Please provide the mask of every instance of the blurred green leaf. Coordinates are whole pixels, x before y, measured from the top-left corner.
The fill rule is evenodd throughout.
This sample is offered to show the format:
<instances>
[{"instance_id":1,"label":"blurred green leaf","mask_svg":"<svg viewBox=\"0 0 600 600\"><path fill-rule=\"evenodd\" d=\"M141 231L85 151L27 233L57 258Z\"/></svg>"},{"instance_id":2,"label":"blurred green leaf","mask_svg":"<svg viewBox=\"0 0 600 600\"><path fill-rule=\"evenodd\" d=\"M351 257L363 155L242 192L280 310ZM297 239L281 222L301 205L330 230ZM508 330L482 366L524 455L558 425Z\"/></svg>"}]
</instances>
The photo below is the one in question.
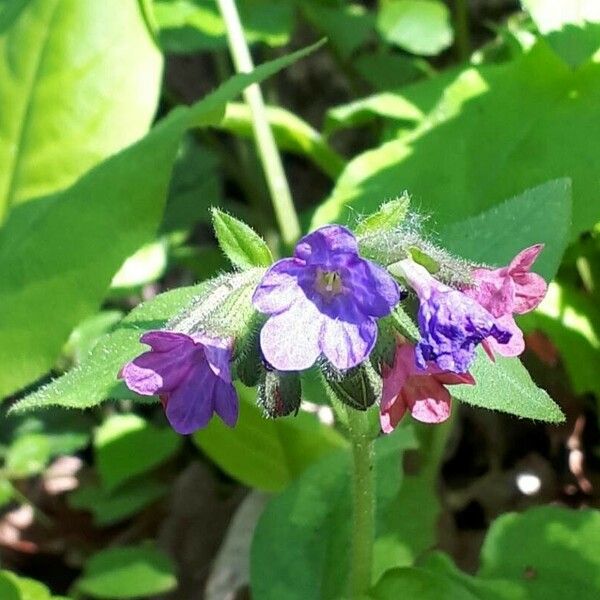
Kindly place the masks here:
<instances>
[{"instance_id":1,"label":"blurred green leaf","mask_svg":"<svg viewBox=\"0 0 600 600\"><path fill-rule=\"evenodd\" d=\"M139 598L167 592L175 588L177 584L174 566L169 558L161 551L150 545L106 549L92 556L85 564L83 575L76 583L76 587L84 593L96 598L116 599Z\"/></svg>"},{"instance_id":2,"label":"blurred green leaf","mask_svg":"<svg viewBox=\"0 0 600 600\"><path fill-rule=\"evenodd\" d=\"M162 58L149 33L137 0L106 0L102 2L89 2L85 0L30 0L15 11L7 26L0 30L0 133L0 223L9 206L66 188L91 167L136 140L147 131L156 110L162 71ZM13 4L12 0L2 0L4 5Z\"/></svg>"},{"instance_id":3,"label":"blurred green leaf","mask_svg":"<svg viewBox=\"0 0 600 600\"><path fill-rule=\"evenodd\" d=\"M453 38L453 33L450 21L450 12L444 3L437 0L388 0L381 5L378 17L377 26L383 38L389 43L417 55L432 56L437 54L451 45Z\"/></svg>"},{"instance_id":4,"label":"blurred green leaf","mask_svg":"<svg viewBox=\"0 0 600 600\"><path fill-rule=\"evenodd\" d=\"M363 79L371 85L373 89L384 92L393 89L397 89L421 78L428 72L429 68L424 60L385 50L379 50L371 52L366 52L357 57L353 62L353 66Z\"/></svg>"},{"instance_id":5,"label":"blurred green leaf","mask_svg":"<svg viewBox=\"0 0 600 600\"><path fill-rule=\"evenodd\" d=\"M0 508L2 508L10 502L13 498L13 487L9 480L0 477ZM1 591L1 585L0 588Z\"/></svg>"},{"instance_id":6,"label":"blurred green leaf","mask_svg":"<svg viewBox=\"0 0 600 600\"><path fill-rule=\"evenodd\" d=\"M520 583L526 592L526 597L532 600L557 600L567 598L577 598L581 600L594 600L600 597L600 557L597 550L600 539L600 512L592 509L572 510L555 506L546 506L531 509L522 514L512 513L503 515L494 521L486 536L481 553L481 565L478 575L482 578L504 578Z\"/></svg>"},{"instance_id":7,"label":"blurred green leaf","mask_svg":"<svg viewBox=\"0 0 600 600\"><path fill-rule=\"evenodd\" d=\"M174 110L140 141L95 167L65 191L15 208L0 233L0 311L3 317L0 326L0 361L3 366L0 382L0 397L12 392L46 371L52 364L69 333L83 318L96 313L112 277L124 260L152 238L161 220L172 167L182 136L188 127L217 122L223 115L225 103L234 98L249 84L263 79L292 63L317 47L312 47L258 67L253 73L236 75L217 90L193 106Z\"/></svg>"},{"instance_id":8,"label":"blurred green leaf","mask_svg":"<svg viewBox=\"0 0 600 600\"><path fill-rule=\"evenodd\" d=\"M334 179L341 173L345 165L344 159L330 147L321 134L296 115L280 107L270 106L267 109L267 115L279 148L309 158L324 173ZM239 103L228 103L225 116L219 127L250 139L253 135L251 109L245 104Z\"/></svg>"},{"instance_id":9,"label":"blurred green leaf","mask_svg":"<svg viewBox=\"0 0 600 600\"><path fill-rule=\"evenodd\" d=\"M560 423L566 420L562 412L545 391L539 388L531 379L529 374L518 358L505 358L498 355L493 363L480 347L477 353L475 362L470 370L476 381L476 385L467 385L463 384L452 387L452 395L461 401L478 407L501 411L521 417L552 423Z\"/></svg>"},{"instance_id":10,"label":"blurred green leaf","mask_svg":"<svg viewBox=\"0 0 600 600\"><path fill-rule=\"evenodd\" d=\"M4 600L22 600L21 595L18 588L15 583L9 572L5 571L0 571L0 597Z\"/></svg>"},{"instance_id":11,"label":"blurred green leaf","mask_svg":"<svg viewBox=\"0 0 600 600\"><path fill-rule=\"evenodd\" d=\"M48 440L45 435L32 433L17 438L8 449L6 457L5 467L9 474L14 477L28 477L42 472L50 459L51 453L51 448Z\"/></svg>"},{"instance_id":12,"label":"blurred green leaf","mask_svg":"<svg viewBox=\"0 0 600 600\"><path fill-rule=\"evenodd\" d=\"M600 309L595 299L568 285L560 283L552 283L541 305L533 312L519 318L519 324L527 331L538 329L546 333L559 350L562 362L568 374L572 390L579 395L593 393L600 399L600 381L597 371L589 366L600 364Z\"/></svg>"},{"instance_id":13,"label":"blurred green leaf","mask_svg":"<svg viewBox=\"0 0 600 600\"><path fill-rule=\"evenodd\" d=\"M227 49L226 29L214 0L154 0L154 16L160 30L161 45L166 51L176 53L188 53L206 50ZM294 25L292 4L287 0L237 0L238 7L246 38L249 43L262 42L270 46L281 46L287 44Z\"/></svg>"},{"instance_id":14,"label":"blurred green leaf","mask_svg":"<svg viewBox=\"0 0 600 600\"><path fill-rule=\"evenodd\" d=\"M327 456L307 470L292 486L270 501L260 519L255 532L251 553L251 587L255 600L305 600L309 598L333 600L344 596L349 567L349 552L352 503L350 490L351 452L347 449ZM415 440L410 429L402 428L389 436L376 440L376 450L377 536L384 534L388 531L386 518L396 499L402 479L401 450L415 446Z\"/></svg>"},{"instance_id":15,"label":"blurred green leaf","mask_svg":"<svg viewBox=\"0 0 600 600\"><path fill-rule=\"evenodd\" d=\"M158 428L135 414L124 414L109 416L96 431L94 437L94 445L96 464L105 489L110 492L124 482L161 464L177 452L180 447L182 439L168 427Z\"/></svg>"},{"instance_id":16,"label":"blurred green leaf","mask_svg":"<svg viewBox=\"0 0 600 600\"><path fill-rule=\"evenodd\" d=\"M214 230L220 247L235 268L244 269L255 267L267 267L272 264L273 258L270 250L265 241L250 227L245 223L226 213L216 208L211 210Z\"/></svg>"},{"instance_id":17,"label":"blurred green leaf","mask_svg":"<svg viewBox=\"0 0 600 600\"><path fill-rule=\"evenodd\" d=\"M571 177L573 188L573 223L570 240L600 221L600 205L597 201L598 179L594 169L597 153L596 139L600 138L600 121L595 117L600 99L600 63L590 63L577 70L571 69L554 54L542 40L521 58L504 64L469 67L461 72L451 70L430 80L410 86L402 95L428 114L414 131L360 155L349 163L328 200L315 213L312 227L331 221L345 222L354 214L372 212L384 198L393 197L405 188L424 213L433 212L438 228L466 219L528 189L557 178Z\"/></svg>"},{"instance_id":18,"label":"blurred green leaf","mask_svg":"<svg viewBox=\"0 0 600 600\"><path fill-rule=\"evenodd\" d=\"M304 16L321 35L326 36L335 50L342 58L347 59L361 46L374 36L375 25L373 15L360 4L352 2L342 2L336 5L329 5L318 0L300 0L299 5Z\"/></svg>"},{"instance_id":19,"label":"blurred green leaf","mask_svg":"<svg viewBox=\"0 0 600 600\"><path fill-rule=\"evenodd\" d=\"M18 589L19 595L19 600L52 600L51 594L48 588L40 582L33 579L18 576L17 574L9 571L0 571L1 574L11 580L14 586ZM4 600L4 596L0 597Z\"/></svg>"},{"instance_id":20,"label":"blurred green leaf","mask_svg":"<svg viewBox=\"0 0 600 600\"><path fill-rule=\"evenodd\" d=\"M113 278L111 282L111 288L116 289L129 289L139 287L157 280L164 274L167 266L167 247L165 239L160 239L144 245L129 257L127 258Z\"/></svg>"},{"instance_id":21,"label":"blurred green leaf","mask_svg":"<svg viewBox=\"0 0 600 600\"><path fill-rule=\"evenodd\" d=\"M71 333L63 349L63 353L73 361L77 363L81 362L92 349L101 337L114 327L123 318L123 312L116 310L104 310L82 321Z\"/></svg>"},{"instance_id":22,"label":"blurred green leaf","mask_svg":"<svg viewBox=\"0 0 600 600\"><path fill-rule=\"evenodd\" d=\"M505 266L523 249L538 243L545 243L545 248L532 268L549 282L556 274L569 239L571 226L572 200L571 183L567 178L549 182L524 192L473 217L442 227L439 234L441 244L450 251L472 261L498 266Z\"/></svg>"},{"instance_id":23,"label":"blurred green leaf","mask_svg":"<svg viewBox=\"0 0 600 600\"><path fill-rule=\"evenodd\" d=\"M255 405L256 390L238 385L238 392L240 399L240 417L235 429L228 428L218 419L213 419L208 427L194 434L193 440L222 470L246 485L265 491L276 492L284 489L310 465L330 452L346 445L345 439L332 428L318 422L315 416L302 412L295 417L267 419Z\"/></svg>"},{"instance_id":24,"label":"blurred green leaf","mask_svg":"<svg viewBox=\"0 0 600 600\"><path fill-rule=\"evenodd\" d=\"M555 30L560 30L564 25L571 24L581 24L586 21L591 22L600 22L600 4L594 0L521 0L524 9L530 13L539 30L543 33Z\"/></svg>"},{"instance_id":25,"label":"blurred green leaf","mask_svg":"<svg viewBox=\"0 0 600 600\"><path fill-rule=\"evenodd\" d=\"M150 477L137 477L110 491L99 485L88 484L78 489L69 495L69 504L74 508L91 512L94 518L94 523L99 526L111 526L135 515L148 506L164 496L169 489L167 485Z\"/></svg>"},{"instance_id":26,"label":"blurred green leaf","mask_svg":"<svg viewBox=\"0 0 600 600\"><path fill-rule=\"evenodd\" d=\"M367 236L371 233L381 233L399 226L405 218L409 207L410 199L408 195L404 194L402 196L384 203L377 212L375 212L361 220L356 227L355 232L357 236Z\"/></svg>"}]
</instances>

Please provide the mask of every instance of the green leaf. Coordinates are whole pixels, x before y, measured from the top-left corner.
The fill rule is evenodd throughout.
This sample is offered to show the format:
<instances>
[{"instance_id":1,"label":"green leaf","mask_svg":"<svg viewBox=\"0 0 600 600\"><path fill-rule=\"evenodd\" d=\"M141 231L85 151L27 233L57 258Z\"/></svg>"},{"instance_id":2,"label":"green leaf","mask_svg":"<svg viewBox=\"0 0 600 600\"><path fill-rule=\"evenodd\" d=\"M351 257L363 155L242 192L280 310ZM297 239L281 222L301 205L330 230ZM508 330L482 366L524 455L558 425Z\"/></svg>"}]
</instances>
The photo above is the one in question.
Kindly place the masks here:
<instances>
[{"instance_id":1,"label":"green leaf","mask_svg":"<svg viewBox=\"0 0 600 600\"><path fill-rule=\"evenodd\" d=\"M597 160L596 146L589 141L600 138L600 121L595 117L600 99L600 63L590 63L576 70L571 69L552 52L542 40L527 53L512 62L449 71L430 80L410 86L400 94L428 114L415 130L358 156L349 163L328 200L316 212L311 226L315 227L326 222L349 222L356 213L372 213L383 199L393 197L406 188L423 213L433 213L437 228L462 221L526 190L558 178L570 177L573 187L573 222L570 235L570 241L600 220L600 205L597 201L598 179L591 165Z\"/></svg>"},{"instance_id":2,"label":"green leaf","mask_svg":"<svg viewBox=\"0 0 600 600\"><path fill-rule=\"evenodd\" d=\"M243 222L216 208L212 208L213 225L219 245L234 267L245 269L255 267L269 267L273 261L272 255L265 241L251 228Z\"/></svg>"},{"instance_id":3,"label":"green leaf","mask_svg":"<svg viewBox=\"0 0 600 600\"><path fill-rule=\"evenodd\" d=\"M71 333L63 349L63 354L74 362L77 363L81 362L93 348L100 338L114 327L123 318L123 313L118 310L103 310L81 322Z\"/></svg>"},{"instance_id":4,"label":"green leaf","mask_svg":"<svg viewBox=\"0 0 600 600\"><path fill-rule=\"evenodd\" d=\"M129 290L133 288L138 288L142 286L155 281L162 277L167 267L167 245L165 239L161 239L144 245L127 258L119 270L114 276L111 282L111 289Z\"/></svg>"},{"instance_id":5,"label":"green leaf","mask_svg":"<svg viewBox=\"0 0 600 600\"><path fill-rule=\"evenodd\" d=\"M179 450L182 439L169 428L158 428L137 415L132 414L112 415L96 430L94 438L94 446L97 467L105 489L109 492L113 490L124 482L156 467L168 459Z\"/></svg>"},{"instance_id":6,"label":"green leaf","mask_svg":"<svg viewBox=\"0 0 600 600\"><path fill-rule=\"evenodd\" d=\"M13 498L13 487L10 481L4 478L0 478L0 508L2 508L8 504Z\"/></svg>"},{"instance_id":7,"label":"green leaf","mask_svg":"<svg viewBox=\"0 0 600 600\"><path fill-rule=\"evenodd\" d=\"M274 106L267 106L267 116L278 146L282 150L288 151L308 158L327 175L334 180L340 174L345 166L345 161L339 154L332 149L318 131L296 115L280 107ZM252 117L251 112L248 106L242 103L228 103L225 115L219 127L236 134L248 138L253 138Z\"/></svg>"},{"instance_id":8,"label":"green leaf","mask_svg":"<svg viewBox=\"0 0 600 600\"><path fill-rule=\"evenodd\" d=\"M150 36L137 0L109 0L91 3L84 0L30 0L15 10L0 34L0 104L3 108L0 120L0 162L3 166L0 176L0 223L10 206L67 187L94 165L136 140L147 131L155 113L162 73L162 57ZM3 4L20 4L4 0Z\"/></svg>"},{"instance_id":9,"label":"green leaf","mask_svg":"<svg viewBox=\"0 0 600 600\"><path fill-rule=\"evenodd\" d=\"M111 526L133 516L165 495L169 489L166 484L149 477L139 477L130 480L112 491L107 490L100 486L91 484L80 488L69 495L69 505L76 509L90 511L93 515L95 524L102 527Z\"/></svg>"},{"instance_id":10,"label":"green leaf","mask_svg":"<svg viewBox=\"0 0 600 600\"><path fill-rule=\"evenodd\" d=\"M505 358L498 355L493 363L481 348L479 347L475 362L470 370L476 381L476 385L458 385L452 387L452 395L461 401L478 407L501 411L521 417L552 423L560 423L566 420L561 410L551 399L545 391L537 387L526 370L517 358Z\"/></svg>"},{"instance_id":11,"label":"green leaf","mask_svg":"<svg viewBox=\"0 0 600 600\"><path fill-rule=\"evenodd\" d=\"M521 0L523 7L530 13L540 32L545 33L555 30L561 30L565 25L572 24L581 24L585 22L600 22L600 5L593 0Z\"/></svg>"},{"instance_id":12,"label":"green leaf","mask_svg":"<svg viewBox=\"0 0 600 600\"><path fill-rule=\"evenodd\" d=\"M18 477L27 477L38 474L43 471L50 458L51 452L50 444L45 435L32 433L17 438L7 451L5 468L11 476Z\"/></svg>"},{"instance_id":13,"label":"green leaf","mask_svg":"<svg viewBox=\"0 0 600 600\"><path fill-rule=\"evenodd\" d=\"M343 597L347 585L352 504L350 488L351 454L349 448L327 456L309 469L290 487L280 495L271 500L260 519L255 532L251 553L251 595L257 600L304 600L311 598L331 600ZM396 499L402 478L401 451L416 444L410 429L399 429L393 434L376 441L376 467L377 536L387 533L387 517Z\"/></svg>"},{"instance_id":14,"label":"green leaf","mask_svg":"<svg viewBox=\"0 0 600 600\"><path fill-rule=\"evenodd\" d=\"M333 429L318 422L315 416L302 412L295 417L287 417L276 419L267 419L255 405L255 390L238 385L238 394L240 398L240 416L235 429L228 428L218 419L213 419L208 427L194 434L193 440L221 469L244 484L264 491L275 492L283 490L310 465L330 452L346 445L344 438Z\"/></svg>"},{"instance_id":15,"label":"green leaf","mask_svg":"<svg viewBox=\"0 0 600 600\"><path fill-rule=\"evenodd\" d=\"M76 582L76 587L84 593L96 598L121 599L144 597L169 591L175 588L177 583L172 562L163 552L149 545L142 545L104 550L94 555L85 563L83 576Z\"/></svg>"},{"instance_id":16,"label":"green leaf","mask_svg":"<svg viewBox=\"0 0 600 600\"><path fill-rule=\"evenodd\" d=\"M532 268L549 281L556 274L570 235L572 202L571 197L571 185L569 179L561 179L544 184L525 192L473 217L443 227L439 234L441 244L450 251L472 261L501 266L508 264L517 253L526 248L537 243L545 243L545 248Z\"/></svg>"},{"instance_id":17,"label":"green leaf","mask_svg":"<svg viewBox=\"0 0 600 600\"><path fill-rule=\"evenodd\" d=\"M600 542L600 511L588 509L574 511L562 507L546 506L531 509L522 514L512 513L501 516L493 523L486 537L481 554L481 567L478 574L481 578L506 578L520 583L531 600L557 600L565 598L577 598L583 600L594 600L600 597L600 557L596 551Z\"/></svg>"},{"instance_id":18,"label":"green leaf","mask_svg":"<svg viewBox=\"0 0 600 600\"><path fill-rule=\"evenodd\" d=\"M259 67L253 73L236 75L217 90L193 106L174 110L140 141L98 165L65 191L15 207L0 234L0 310L2 317L0 328L0 362L3 366L0 382L0 397L12 392L49 369L71 330L85 317L96 313L112 277L125 259L153 237L161 220L172 166L182 137L187 128L218 121L223 114L225 103L235 97L249 84L264 79L318 47L314 46Z\"/></svg>"},{"instance_id":19,"label":"green leaf","mask_svg":"<svg viewBox=\"0 0 600 600\"><path fill-rule=\"evenodd\" d=\"M414 54L429 56L436 55L451 45L453 38L449 11L445 4L437 0L389 0L383 3L378 16L377 26L383 38L388 42Z\"/></svg>"},{"instance_id":20,"label":"green leaf","mask_svg":"<svg viewBox=\"0 0 600 600\"><path fill-rule=\"evenodd\" d=\"M11 580L14 586L18 589L19 595L19 600L52 600L49 589L42 583L29 578L21 577L14 573L9 571L1 571L0 573L5 577ZM2 600L4 600L4 596L2 595Z\"/></svg>"},{"instance_id":21,"label":"green leaf","mask_svg":"<svg viewBox=\"0 0 600 600\"><path fill-rule=\"evenodd\" d=\"M567 284L551 283L544 299L538 308L533 312L519 318L519 324L525 331L540 330L546 333L559 350L562 362L568 374L572 389L578 395L593 393L600 398L600 381L595 369L590 369L590 365L600 364L600 309L595 299Z\"/></svg>"},{"instance_id":22,"label":"green leaf","mask_svg":"<svg viewBox=\"0 0 600 600\"><path fill-rule=\"evenodd\" d=\"M154 0L154 16L159 27L161 44L166 51L176 53L188 53L206 50L215 50L227 48L226 28L214 0ZM239 0L237 3L246 38L249 43L261 42L275 47L287 44L294 25L292 4L287 0Z\"/></svg>"},{"instance_id":23,"label":"green leaf","mask_svg":"<svg viewBox=\"0 0 600 600\"><path fill-rule=\"evenodd\" d=\"M385 91L329 109L326 114L325 133L329 135L338 130L354 127L368 123L378 117L398 121L407 121L411 123L419 122L424 116L420 109L403 97L390 92Z\"/></svg>"},{"instance_id":24,"label":"green leaf","mask_svg":"<svg viewBox=\"0 0 600 600\"><path fill-rule=\"evenodd\" d=\"M397 227L405 220L410 201L409 195L405 194L400 197L385 203L380 207L378 211L360 220L355 229L356 236L367 236L372 233L384 232Z\"/></svg>"},{"instance_id":25,"label":"green leaf","mask_svg":"<svg viewBox=\"0 0 600 600\"><path fill-rule=\"evenodd\" d=\"M384 92L399 88L422 78L429 70L428 64L420 59L385 50L377 50L362 54L354 61L353 66L365 81L369 83L373 89Z\"/></svg>"},{"instance_id":26,"label":"green leaf","mask_svg":"<svg viewBox=\"0 0 600 600\"><path fill-rule=\"evenodd\" d=\"M13 579L8 571L0 571L0 597L4 600L22 600L20 592Z\"/></svg>"}]
</instances>

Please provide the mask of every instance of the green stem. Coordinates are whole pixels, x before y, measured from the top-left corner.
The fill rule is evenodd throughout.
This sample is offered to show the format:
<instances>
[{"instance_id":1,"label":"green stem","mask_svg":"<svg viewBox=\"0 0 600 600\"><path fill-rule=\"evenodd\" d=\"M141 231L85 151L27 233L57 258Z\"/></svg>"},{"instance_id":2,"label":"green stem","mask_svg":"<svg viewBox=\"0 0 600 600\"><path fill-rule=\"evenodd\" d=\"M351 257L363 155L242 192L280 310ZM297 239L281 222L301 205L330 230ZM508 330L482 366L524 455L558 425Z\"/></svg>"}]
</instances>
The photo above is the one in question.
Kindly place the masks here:
<instances>
[{"instance_id":1,"label":"green stem","mask_svg":"<svg viewBox=\"0 0 600 600\"><path fill-rule=\"evenodd\" d=\"M350 582L351 586L351 598L358 598L366 594L371 586L373 554L373 548L375 537L375 490L374 467L374 444L369 432L369 425L367 413L347 407L348 424L352 446L353 462L353 520Z\"/></svg>"},{"instance_id":2,"label":"green stem","mask_svg":"<svg viewBox=\"0 0 600 600\"><path fill-rule=\"evenodd\" d=\"M461 60L467 60L470 54L469 12L468 0L455 0L455 21L456 41L458 53Z\"/></svg>"},{"instance_id":3,"label":"green stem","mask_svg":"<svg viewBox=\"0 0 600 600\"><path fill-rule=\"evenodd\" d=\"M266 178L276 217L284 243L290 247L300 237L300 227L289 187L274 137L270 126L264 101L260 87L256 84L252 84L244 91L244 98L251 110L253 130L258 152ZM248 46L246 42L236 5L234 0L216 0L225 23L230 51L237 72L246 73L251 72L254 67Z\"/></svg>"}]
</instances>

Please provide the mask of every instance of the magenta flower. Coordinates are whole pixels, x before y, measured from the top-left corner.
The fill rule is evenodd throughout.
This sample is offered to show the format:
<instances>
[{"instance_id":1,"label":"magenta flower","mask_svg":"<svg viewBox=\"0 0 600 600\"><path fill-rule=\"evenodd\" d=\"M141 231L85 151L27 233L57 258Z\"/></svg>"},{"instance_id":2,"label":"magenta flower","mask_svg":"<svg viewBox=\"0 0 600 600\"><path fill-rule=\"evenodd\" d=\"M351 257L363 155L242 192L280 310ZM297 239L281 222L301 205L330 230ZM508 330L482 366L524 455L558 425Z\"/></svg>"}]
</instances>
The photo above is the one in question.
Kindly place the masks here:
<instances>
[{"instance_id":1,"label":"magenta flower","mask_svg":"<svg viewBox=\"0 0 600 600\"><path fill-rule=\"evenodd\" d=\"M183 333L168 331L149 331L141 336L140 341L150 346L151 350L138 356L122 368L119 375L131 390L142 395L159 395L171 426L179 433L188 434L206 426L215 411L230 428L236 424L238 416L238 401L231 379L230 371L231 349L230 344L224 340L198 335L189 336Z\"/></svg>"},{"instance_id":2,"label":"magenta flower","mask_svg":"<svg viewBox=\"0 0 600 600\"><path fill-rule=\"evenodd\" d=\"M416 366L415 346L407 342L397 345L392 367L385 367L383 373L383 387L380 411L380 420L381 428L384 433L391 433L408 410L416 420L426 423L441 423L449 417L451 409L451 397L445 385L462 384L475 384L474 378L468 373L458 374L441 370L433 364L428 364L424 370Z\"/></svg>"},{"instance_id":3,"label":"magenta flower","mask_svg":"<svg viewBox=\"0 0 600 600\"><path fill-rule=\"evenodd\" d=\"M522 251L505 267L493 270L482 268L473 270L474 286L463 292L474 299L491 313L512 335L509 344L499 345L494 338L485 339L484 346L492 359L494 351L503 356L519 356L524 350L525 346L522 332L513 318L513 314L523 314L536 308L545 296L547 289L546 281L539 275L529 271L543 248L543 244L537 244Z\"/></svg>"},{"instance_id":4,"label":"magenta flower","mask_svg":"<svg viewBox=\"0 0 600 600\"><path fill-rule=\"evenodd\" d=\"M349 230L336 224L323 227L301 239L296 246L293 258L279 260L267 272L253 295L253 303L258 310L270 316L260 333L260 344L265 359L276 369L282 371L297 371L309 368L322 353L337 369L346 370L364 361L374 346L377 335L376 319L388 315L400 299L400 288L386 270L359 256L356 238Z\"/></svg>"},{"instance_id":5,"label":"magenta flower","mask_svg":"<svg viewBox=\"0 0 600 600\"><path fill-rule=\"evenodd\" d=\"M458 374L466 373L474 360L476 346L491 336L500 344L507 344L511 337L511 331L477 302L460 291L449 287L436 280L424 267L406 258L399 263L405 278L418 295L420 302L418 314L418 322L421 339L415 349L417 365L423 370L431 360L442 370Z\"/></svg>"}]
</instances>

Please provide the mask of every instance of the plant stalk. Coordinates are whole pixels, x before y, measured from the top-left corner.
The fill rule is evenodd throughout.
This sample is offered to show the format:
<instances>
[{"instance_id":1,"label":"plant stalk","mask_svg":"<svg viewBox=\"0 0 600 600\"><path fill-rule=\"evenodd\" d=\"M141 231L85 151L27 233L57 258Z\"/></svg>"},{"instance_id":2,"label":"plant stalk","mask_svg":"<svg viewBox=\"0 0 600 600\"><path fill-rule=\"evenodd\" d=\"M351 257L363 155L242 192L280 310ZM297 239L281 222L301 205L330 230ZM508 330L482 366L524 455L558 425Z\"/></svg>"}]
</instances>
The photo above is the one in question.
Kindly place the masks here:
<instances>
[{"instance_id":1,"label":"plant stalk","mask_svg":"<svg viewBox=\"0 0 600 600\"><path fill-rule=\"evenodd\" d=\"M265 104L261 90L258 84L252 84L244 92L244 98L250 109L252 117L252 125L257 149L267 182L277 221L283 241L288 246L292 246L300 235L300 225L283 167L281 158L269 122ZM234 0L216 0L226 27L228 42L233 61L237 72L242 73L250 73L254 68L252 58L246 41L237 8Z\"/></svg>"},{"instance_id":2,"label":"plant stalk","mask_svg":"<svg viewBox=\"0 0 600 600\"><path fill-rule=\"evenodd\" d=\"M351 598L359 598L367 593L371 586L373 554L373 548L375 537L375 489L374 466L374 443L369 433L369 426L367 413L347 407L348 423L352 447L353 461L353 516L350 580Z\"/></svg>"},{"instance_id":3,"label":"plant stalk","mask_svg":"<svg viewBox=\"0 0 600 600\"><path fill-rule=\"evenodd\" d=\"M457 51L460 59L464 61L468 59L470 54L471 48L469 25L469 9L468 0L455 0L455 24Z\"/></svg>"}]
</instances>

